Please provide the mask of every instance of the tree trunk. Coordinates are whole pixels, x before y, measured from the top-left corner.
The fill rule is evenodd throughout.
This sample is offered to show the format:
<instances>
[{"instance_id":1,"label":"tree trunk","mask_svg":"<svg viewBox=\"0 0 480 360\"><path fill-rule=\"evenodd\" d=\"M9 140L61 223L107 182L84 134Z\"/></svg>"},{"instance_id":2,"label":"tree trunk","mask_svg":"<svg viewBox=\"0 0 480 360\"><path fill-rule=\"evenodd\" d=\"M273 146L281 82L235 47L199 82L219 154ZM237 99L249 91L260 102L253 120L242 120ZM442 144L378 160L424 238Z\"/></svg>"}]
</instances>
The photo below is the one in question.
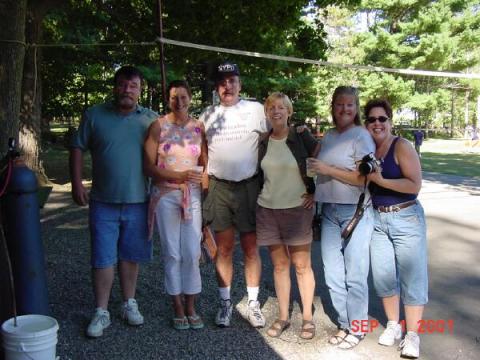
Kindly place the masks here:
<instances>
[{"instance_id":1,"label":"tree trunk","mask_svg":"<svg viewBox=\"0 0 480 360\"><path fill-rule=\"evenodd\" d=\"M202 98L201 96L202 104L212 104L212 90L214 90L214 85L212 81L215 70L215 63L211 61L204 63L204 73L206 74L205 79L205 80L201 85L201 90Z\"/></svg>"},{"instance_id":2,"label":"tree trunk","mask_svg":"<svg viewBox=\"0 0 480 360\"><path fill-rule=\"evenodd\" d=\"M22 102L20 116L20 126L19 141L23 156L26 163L37 175L40 185L48 184L49 181L46 175L39 157L41 149L41 107L42 91L40 71L41 61L41 50L36 47L29 47L26 52L24 65L22 87ZM42 42L42 22L47 8L45 2L30 1L28 4L26 20L26 39L29 44L37 44Z\"/></svg>"},{"instance_id":3,"label":"tree trunk","mask_svg":"<svg viewBox=\"0 0 480 360\"><path fill-rule=\"evenodd\" d=\"M453 138L453 132L455 120L455 90L452 89L451 104L451 117L450 132L449 137L452 138Z\"/></svg>"},{"instance_id":4,"label":"tree trunk","mask_svg":"<svg viewBox=\"0 0 480 360\"><path fill-rule=\"evenodd\" d=\"M6 152L8 144L7 142L9 137L13 137L18 140L18 132L19 122L18 117L20 109L21 86L25 49L25 26L26 0L4 0L0 2L0 14L2 14L2 21L0 27L0 144L0 158ZM9 318L13 315L13 308L12 293L9 286L10 282L9 270L7 266L7 253L3 245L3 236L1 236L0 253L0 302L0 323ZM3 357L3 352L0 348L0 358ZM0 231L4 230L0 225Z\"/></svg>"},{"instance_id":5,"label":"tree trunk","mask_svg":"<svg viewBox=\"0 0 480 360\"><path fill-rule=\"evenodd\" d=\"M0 25L0 44L1 48L0 55L0 153L3 154L7 151L7 142L9 137L13 137L18 140L18 132L19 122L18 117L20 109L20 98L22 76L25 50L25 28L26 0L4 0L0 2L0 12L2 15L2 25Z\"/></svg>"},{"instance_id":6,"label":"tree trunk","mask_svg":"<svg viewBox=\"0 0 480 360\"><path fill-rule=\"evenodd\" d=\"M466 90L465 93L465 104L464 117L464 121L466 127L470 122L469 108L470 93L469 90Z\"/></svg>"},{"instance_id":7,"label":"tree trunk","mask_svg":"<svg viewBox=\"0 0 480 360\"><path fill-rule=\"evenodd\" d=\"M477 98L477 112L476 116L477 120L477 128L480 128L480 94Z\"/></svg>"}]
</instances>

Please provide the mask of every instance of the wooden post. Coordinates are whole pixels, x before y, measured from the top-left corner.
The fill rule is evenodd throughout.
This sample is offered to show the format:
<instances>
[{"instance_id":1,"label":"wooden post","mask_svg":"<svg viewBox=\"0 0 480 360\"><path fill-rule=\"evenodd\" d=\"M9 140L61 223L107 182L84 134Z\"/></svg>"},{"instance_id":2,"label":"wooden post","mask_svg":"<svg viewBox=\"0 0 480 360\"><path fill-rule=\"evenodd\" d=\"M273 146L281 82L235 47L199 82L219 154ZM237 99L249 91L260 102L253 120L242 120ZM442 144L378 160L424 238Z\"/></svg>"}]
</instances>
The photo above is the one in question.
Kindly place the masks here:
<instances>
[{"instance_id":1,"label":"wooden post","mask_svg":"<svg viewBox=\"0 0 480 360\"><path fill-rule=\"evenodd\" d=\"M477 117L476 115L477 119L477 128L480 128L480 94L477 98Z\"/></svg>"},{"instance_id":2,"label":"wooden post","mask_svg":"<svg viewBox=\"0 0 480 360\"><path fill-rule=\"evenodd\" d=\"M468 89L465 92L465 112L464 116L465 126L469 124L469 97L470 93Z\"/></svg>"},{"instance_id":3,"label":"wooden post","mask_svg":"<svg viewBox=\"0 0 480 360\"><path fill-rule=\"evenodd\" d=\"M451 106L451 117L450 134L450 138L453 138L454 116L455 118L455 90L453 89L452 88Z\"/></svg>"},{"instance_id":4,"label":"wooden post","mask_svg":"<svg viewBox=\"0 0 480 360\"><path fill-rule=\"evenodd\" d=\"M164 47L163 43L159 40L160 63L160 66L162 86L161 98L162 108L162 113L165 114L167 106L166 81L166 77L164 51ZM157 0L158 18L158 34L160 39L164 38L163 37L163 29L162 8L162 4L161 0Z\"/></svg>"}]
</instances>

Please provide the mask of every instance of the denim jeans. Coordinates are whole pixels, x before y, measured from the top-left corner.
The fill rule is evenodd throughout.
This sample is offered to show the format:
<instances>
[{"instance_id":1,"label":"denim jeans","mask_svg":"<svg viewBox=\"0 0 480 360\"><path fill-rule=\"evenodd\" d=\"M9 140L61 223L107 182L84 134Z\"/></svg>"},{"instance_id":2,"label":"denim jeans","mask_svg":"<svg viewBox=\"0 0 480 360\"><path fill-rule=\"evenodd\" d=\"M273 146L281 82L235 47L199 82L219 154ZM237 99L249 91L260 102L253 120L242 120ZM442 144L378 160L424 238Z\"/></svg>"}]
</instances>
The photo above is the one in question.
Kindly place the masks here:
<instances>
[{"instance_id":1,"label":"denim jeans","mask_svg":"<svg viewBox=\"0 0 480 360\"><path fill-rule=\"evenodd\" d=\"M161 196L156 208L155 215L161 243L162 255L164 262L165 284L166 292L170 295L177 295L184 294L191 295L201 293L201 281L199 263L201 252L200 241L201 243L201 227L202 223L201 212L201 203L200 186L190 187L191 214L192 218L188 220L182 219L182 202L183 194L181 190L173 190Z\"/></svg>"},{"instance_id":2,"label":"denim jeans","mask_svg":"<svg viewBox=\"0 0 480 360\"><path fill-rule=\"evenodd\" d=\"M341 237L341 233L355 213L356 205L352 204L344 204L324 203L322 207L322 221L321 248L326 284L329 289L332 302L338 316L338 326L343 329L352 329L352 323L368 319L368 286L367 281L369 270L369 246L373 228L373 215L371 206L366 209L362 218L353 232L347 246Z\"/></svg>"},{"instance_id":3,"label":"denim jeans","mask_svg":"<svg viewBox=\"0 0 480 360\"><path fill-rule=\"evenodd\" d=\"M93 268L107 268L117 263L117 259L136 263L149 261L152 256L152 242L148 240L147 215L147 203L129 204L119 204L105 203L91 200L89 206L89 224L91 239L92 254L91 255L91 263Z\"/></svg>"},{"instance_id":4,"label":"denim jeans","mask_svg":"<svg viewBox=\"0 0 480 360\"><path fill-rule=\"evenodd\" d=\"M425 218L422 206L418 203L396 212L382 213L374 210L375 225L371 243L371 257L374 286L379 297L386 297L401 294L402 302L406 305L425 305L428 301L427 244Z\"/></svg>"}]
</instances>

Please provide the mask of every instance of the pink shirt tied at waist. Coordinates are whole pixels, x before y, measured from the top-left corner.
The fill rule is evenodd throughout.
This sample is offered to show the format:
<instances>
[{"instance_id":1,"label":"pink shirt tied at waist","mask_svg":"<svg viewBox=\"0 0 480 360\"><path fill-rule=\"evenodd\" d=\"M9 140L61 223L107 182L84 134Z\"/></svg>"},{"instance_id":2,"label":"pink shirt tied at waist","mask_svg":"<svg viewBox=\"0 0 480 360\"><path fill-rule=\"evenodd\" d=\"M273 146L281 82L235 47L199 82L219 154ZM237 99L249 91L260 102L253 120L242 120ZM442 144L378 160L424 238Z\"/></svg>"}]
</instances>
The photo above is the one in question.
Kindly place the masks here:
<instances>
[{"instance_id":1,"label":"pink shirt tied at waist","mask_svg":"<svg viewBox=\"0 0 480 360\"><path fill-rule=\"evenodd\" d=\"M157 167L177 171L183 171L191 169L198 164L198 160L201 150L202 135L200 122L191 119L183 126L176 125L168 121L167 117L163 116L157 120L160 124L161 129L158 141L157 160ZM152 238L155 219L155 212L158 202L163 195L173 190L181 190L183 194L182 203L182 215L183 219L187 220L191 219L190 204L190 192L192 187L198 186L197 184L187 183L178 184L173 181L169 181L165 180L155 184L150 197L148 222L149 230L149 238Z\"/></svg>"}]
</instances>

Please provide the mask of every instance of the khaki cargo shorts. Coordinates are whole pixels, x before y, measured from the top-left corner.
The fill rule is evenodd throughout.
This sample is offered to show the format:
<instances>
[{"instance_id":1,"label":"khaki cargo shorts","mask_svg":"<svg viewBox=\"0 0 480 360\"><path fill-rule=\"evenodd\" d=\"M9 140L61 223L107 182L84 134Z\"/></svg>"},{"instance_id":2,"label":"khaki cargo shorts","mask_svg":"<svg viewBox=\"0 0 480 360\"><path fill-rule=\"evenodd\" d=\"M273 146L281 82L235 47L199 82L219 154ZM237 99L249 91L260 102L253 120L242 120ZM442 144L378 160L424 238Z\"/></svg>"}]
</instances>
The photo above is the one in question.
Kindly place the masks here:
<instances>
[{"instance_id":1,"label":"khaki cargo shorts","mask_svg":"<svg viewBox=\"0 0 480 360\"><path fill-rule=\"evenodd\" d=\"M259 180L257 176L238 182L229 181L223 180L210 176L209 181L209 189L208 194L203 203L203 216L204 224L209 224L214 231L219 232L226 230L233 226L241 233L255 232L256 212L256 204L259 191Z\"/></svg>"}]
</instances>

